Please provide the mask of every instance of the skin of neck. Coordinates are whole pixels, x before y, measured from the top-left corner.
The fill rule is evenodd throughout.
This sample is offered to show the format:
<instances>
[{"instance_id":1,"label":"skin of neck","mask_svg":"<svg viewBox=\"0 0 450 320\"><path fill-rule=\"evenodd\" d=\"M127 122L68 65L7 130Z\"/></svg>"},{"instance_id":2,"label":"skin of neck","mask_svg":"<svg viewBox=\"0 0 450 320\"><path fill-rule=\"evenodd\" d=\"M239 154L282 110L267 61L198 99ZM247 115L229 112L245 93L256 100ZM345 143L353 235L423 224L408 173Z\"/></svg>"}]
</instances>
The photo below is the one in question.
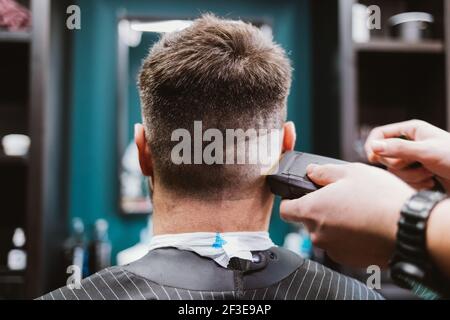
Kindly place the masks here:
<instances>
[{"instance_id":1,"label":"skin of neck","mask_svg":"<svg viewBox=\"0 0 450 320\"><path fill-rule=\"evenodd\" d=\"M177 194L169 191L157 183L153 189L153 193L152 200L154 209L153 216L153 231L155 235L200 232L236 232L267 231L268 229L274 198L267 187L263 185L251 191L246 193L245 197L217 199L207 199L203 200Z\"/></svg>"}]
</instances>

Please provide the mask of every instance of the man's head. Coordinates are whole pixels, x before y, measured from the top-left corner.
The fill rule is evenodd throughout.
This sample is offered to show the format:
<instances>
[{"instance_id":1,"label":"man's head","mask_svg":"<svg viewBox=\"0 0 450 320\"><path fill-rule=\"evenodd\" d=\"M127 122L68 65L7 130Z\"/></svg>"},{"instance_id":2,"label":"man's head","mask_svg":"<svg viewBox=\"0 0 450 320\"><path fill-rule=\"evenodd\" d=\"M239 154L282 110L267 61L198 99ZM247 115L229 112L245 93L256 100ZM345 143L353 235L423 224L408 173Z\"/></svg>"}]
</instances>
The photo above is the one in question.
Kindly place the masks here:
<instances>
[{"instance_id":1,"label":"man's head","mask_svg":"<svg viewBox=\"0 0 450 320\"><path fill-rule=\"evenodd\" d=\"M172 134L178 129L186 129L194 140L194 121L201 121L203 132L212 128L217 129L225 135L226 129L284 129L283 149L292 149L295 142L295 133L292 125L286 126L286 104L291 82L291 69L290 62L283 49L266 36L257 28L241 21L222 20L211 15L204 15L187 28L179 32L164 35L153 47L144 61L139 77L139 85L145 134L138 129L136 140L139 149L141 166L144 174L153 176L155 183L159 183L168 190L205 199L212 198L237 197L263 179L257 165L239 164L214 164L174 163L171 156L174 148L179 142L172 139ZM194 141L191 149L187 151L194 158ZM202 142L204 147L211 142Z\"/></svg>"}]
</instances>

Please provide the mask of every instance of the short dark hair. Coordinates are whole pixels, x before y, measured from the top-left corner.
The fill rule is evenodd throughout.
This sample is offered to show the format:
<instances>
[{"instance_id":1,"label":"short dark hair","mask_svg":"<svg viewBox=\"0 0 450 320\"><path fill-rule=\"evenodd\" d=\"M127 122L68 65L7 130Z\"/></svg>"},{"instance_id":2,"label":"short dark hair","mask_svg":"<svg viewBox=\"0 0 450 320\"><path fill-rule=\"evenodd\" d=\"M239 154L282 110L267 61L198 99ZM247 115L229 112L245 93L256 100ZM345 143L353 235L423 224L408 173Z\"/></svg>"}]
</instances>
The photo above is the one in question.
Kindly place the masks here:
<instances>
[{"instance_id":1,"label":"short dark hair","mask_svg":"<svg viewBox=\"0 0 450 320\"><path fill-rule=\"evenodd\" d=\"M161 183L172 190L202 197L217 196L221 197L241 192L253 184L259 173L245 165L205 164L174 164L171 160L171 151L176 142L171 141L171 134L175 129L184 128L193 133L193 121L202 120L203 129L216 128L223 132L227 129L239 129L281 128L286 118L286 102L291 82L291 66L284 50L258 28L250 24L238 21L220 19L208 13L195 20L191 26L179 32L165 34L152 48L143 63L138 82L141 99L143 122L153 157L155 176Z\"/></svg>"}]
</instances>

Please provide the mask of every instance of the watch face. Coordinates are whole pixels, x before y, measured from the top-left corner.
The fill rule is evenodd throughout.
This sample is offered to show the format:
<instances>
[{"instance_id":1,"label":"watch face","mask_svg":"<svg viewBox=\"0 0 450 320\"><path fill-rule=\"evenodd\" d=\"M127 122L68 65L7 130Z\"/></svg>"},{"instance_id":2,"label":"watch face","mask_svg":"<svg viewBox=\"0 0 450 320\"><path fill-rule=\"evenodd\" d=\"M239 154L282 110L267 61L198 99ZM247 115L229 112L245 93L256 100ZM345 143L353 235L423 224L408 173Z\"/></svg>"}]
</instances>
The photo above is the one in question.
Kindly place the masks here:
<instances>
[{"instance_id":1,"label":"watch face","mask_svg":"<svg viewBox=\"0 0 450 320\"><path fill-rule=\"evenodd\" d=\"M403 262L398 262L392 265L391 264L390 274L392 279L398 286L409 290L413 290L414 285L420 278L421 273L419 269L413 265Z\"/></svg>"},{"instance_id":2,"label":"watch face","mask_svg":"<svg viewBox=\"0 0 450 320\"><path fill-rule=\"evenodd\" d=\"M420 211L424 210L428 207L426 202L418 198L414 198L408 203L408 207L412 210L416 211Z\"/></svg>"},{"instance_id":3,"label":"watch face","mask_svg":"<svg viewBox=\"0 0 450 320\"><path fill-rule=\"evenodd\" d=\"M408 216L414 218L418 218L425 219L429 216L429 211L431 208L430 202L426 199L421 198L417 197L415 197L411 199L410 200L402 211Z\"/></svg>"},{"instance_id":4,"label":"watch face","mask_svg":"<svg viewBox=\"0 0 450 320\"><path fill-rule=\"evenodd\" d=\"M391 276L394 280L394 278L400 278L398 279L402 281L409 280L420 281L424 279L425 273L421 268L411 263L401 261L394 264L391 268ZM407 288L412 288L408 286Z\"/></svg>"}]
</instances>

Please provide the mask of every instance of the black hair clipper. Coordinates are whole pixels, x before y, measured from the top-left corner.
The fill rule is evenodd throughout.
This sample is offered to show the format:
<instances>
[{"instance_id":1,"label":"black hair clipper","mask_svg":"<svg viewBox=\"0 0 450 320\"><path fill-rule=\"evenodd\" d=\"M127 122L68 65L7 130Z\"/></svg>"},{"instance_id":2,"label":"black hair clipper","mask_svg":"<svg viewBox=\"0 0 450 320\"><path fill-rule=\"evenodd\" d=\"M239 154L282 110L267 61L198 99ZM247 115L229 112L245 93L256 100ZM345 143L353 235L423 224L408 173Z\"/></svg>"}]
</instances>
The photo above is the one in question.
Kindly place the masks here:
<instances>
[{"instance_id":1,"label":"black hair clipper","mask_svg":"<svg viewBox=\"0 0 450 320\"><path fill-rule=\"evenodd\" d=\"M331 158L305 153L294 151L284 153L278 165L278 170L267 176L267 181L272 192L273 193L287 199L294 199L299 198L308 193L315 191L321 187L312 182L307 176L306 168L310 164L317 164L321 165L326 164L346 164L347 162Z\"/></svg>"}]
</instances>

